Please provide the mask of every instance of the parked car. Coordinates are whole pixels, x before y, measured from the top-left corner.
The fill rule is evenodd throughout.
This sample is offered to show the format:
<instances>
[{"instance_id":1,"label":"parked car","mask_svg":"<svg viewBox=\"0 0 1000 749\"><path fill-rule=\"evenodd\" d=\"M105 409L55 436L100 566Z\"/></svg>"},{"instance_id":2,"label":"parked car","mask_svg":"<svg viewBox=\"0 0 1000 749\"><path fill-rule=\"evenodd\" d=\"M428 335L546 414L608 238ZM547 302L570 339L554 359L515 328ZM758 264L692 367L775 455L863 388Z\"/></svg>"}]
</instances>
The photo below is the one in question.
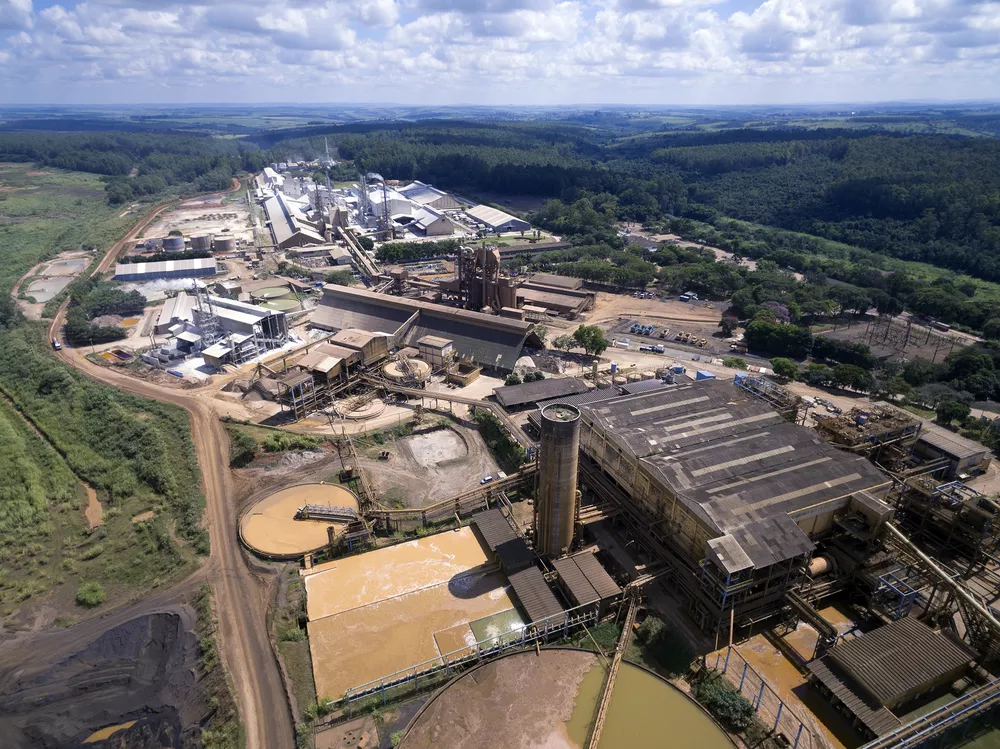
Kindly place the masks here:
<instances>
[{"instance_id":1,"label":"parked car","mask_svg":"<svg viewBox=\"0 0 1000 749\"><path fill-rule=\"evenodd\" d=\"M480 484L483 485L487 484L493 481L494 479L495 478L491 475L487 475L482 479L481 480Z\"/></svg>"}]
</instances>

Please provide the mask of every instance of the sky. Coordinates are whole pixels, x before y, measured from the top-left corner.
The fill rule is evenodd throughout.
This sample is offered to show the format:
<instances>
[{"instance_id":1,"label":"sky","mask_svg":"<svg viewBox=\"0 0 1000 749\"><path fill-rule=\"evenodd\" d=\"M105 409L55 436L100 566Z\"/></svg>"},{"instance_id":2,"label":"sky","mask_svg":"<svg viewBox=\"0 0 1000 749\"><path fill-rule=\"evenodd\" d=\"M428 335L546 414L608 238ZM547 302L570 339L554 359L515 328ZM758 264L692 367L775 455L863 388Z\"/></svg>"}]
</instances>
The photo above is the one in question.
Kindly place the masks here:
<instances>
[{"instance_id":1,"label":"sky","mask_svg":"<svg viewBox=\"0 0 1000 749\"><path fill-rule=\"evenodd\" d=\"M0 104L264 103L383 102L418 105L556 105L577 103L644 105L733 105L918 100L994 100L1000 98L1000 0L421 0L250 0L90 0L75 3L46 0L0 0Z\"/></svg>"}]
</instances>

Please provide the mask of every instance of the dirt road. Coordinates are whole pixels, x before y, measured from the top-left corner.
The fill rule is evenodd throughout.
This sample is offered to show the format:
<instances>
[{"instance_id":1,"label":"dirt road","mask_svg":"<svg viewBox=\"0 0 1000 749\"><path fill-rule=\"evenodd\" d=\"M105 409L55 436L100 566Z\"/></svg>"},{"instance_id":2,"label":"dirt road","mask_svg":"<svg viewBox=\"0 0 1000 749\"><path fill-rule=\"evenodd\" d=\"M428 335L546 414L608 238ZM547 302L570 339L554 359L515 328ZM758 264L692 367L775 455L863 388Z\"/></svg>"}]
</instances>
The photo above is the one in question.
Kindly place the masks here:
<instances>
[{"instance_id":1,"label":"dirt road","mask_svg":"<svg viewBox=\"0 0 1000 749\"><path fill-rule=\"evenodd\" d=\"M66 347L55 354L63 361L97 380L131 393L184 408L190 413L192 436L203 478L206 501L205 523L211 538L211 553L208 564L196 576L203 575L213 587L218 614L223 658L234 682L249 749L290 749L294 743L293 721L283 684L267 631L265 593L244 561L236 535L237 510L229 465L227 433L211 407L201 399L184 391L161 387L94 364L86 359L83 352ZM158 206L129 234L107 252L97 272L109 268L124 245L162 212L180 200ZM54 338L62 326L66 308L64 303L50 326L48 338ZM240 184L234 179L234 191Z\"/></svg>"}]
</instances>

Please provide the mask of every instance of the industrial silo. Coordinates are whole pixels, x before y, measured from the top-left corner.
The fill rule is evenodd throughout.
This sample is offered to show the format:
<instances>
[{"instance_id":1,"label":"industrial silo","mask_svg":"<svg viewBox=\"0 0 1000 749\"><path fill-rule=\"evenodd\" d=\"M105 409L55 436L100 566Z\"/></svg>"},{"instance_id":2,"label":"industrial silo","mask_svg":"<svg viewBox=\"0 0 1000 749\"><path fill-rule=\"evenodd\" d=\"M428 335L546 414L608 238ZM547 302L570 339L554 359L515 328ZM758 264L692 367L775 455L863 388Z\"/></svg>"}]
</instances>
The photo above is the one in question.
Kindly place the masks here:
<instances>
[{"instance_id":1,"label":"industrial silo","mask_svg":"<svg viewBox=\"0 0 1000 749\"><path fill-rule=\"evenodd\" d=\"M162 239L162 246L164 251L183 251L185 248L185 242L183 236L177 235L170 235Z\"/></svg>"},{"instance_id":2,"label":"industrial silo","mask_svg":"<svg viewBox=\"0 0 1000 749\"><path fill-rule=\"evenodd\" d=\"M563 404L552 404L541 410L541 436L538 467L539 487L535 510L535 534L537 551L541 554L556 557L567 553L572 546L577 512L577 481L580 428L580 411L574 407Z\"/></svg>"},{"instance_id":3,"label":"industrial silo","mask_svg":"<svg viewBox=\"0 0 1000 749\"><path fill-rule=\"evenodd\" d=\"M191 248L194 250L211 250L213 238L212 235L201 235L191 237Z\"/></svg>"},{"instance_id":4,"label":"industrial silo","mask_svg":"<svg viewBox=\"0 0 1000 749\"><path fill-rule=\"evenodd\" d=\"M236 248L236 239L232 237L216 237L214 240L214 252L224 252L228 253L235 252Z\"/></svg>"}]
</instances>

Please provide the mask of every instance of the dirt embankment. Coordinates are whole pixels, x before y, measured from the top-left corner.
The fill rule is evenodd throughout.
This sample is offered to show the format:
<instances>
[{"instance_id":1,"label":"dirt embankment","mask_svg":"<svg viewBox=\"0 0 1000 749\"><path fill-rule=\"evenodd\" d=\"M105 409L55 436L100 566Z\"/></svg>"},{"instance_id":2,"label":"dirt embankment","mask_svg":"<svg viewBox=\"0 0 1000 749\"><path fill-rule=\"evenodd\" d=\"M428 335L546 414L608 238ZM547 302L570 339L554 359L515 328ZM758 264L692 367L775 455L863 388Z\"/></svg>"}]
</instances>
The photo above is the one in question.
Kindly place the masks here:
<instances>
[{"instance_id":1,"label":"dirt embankment","mask_svg":"<svg viewBox=\"0 0 1000 749\"><path fill-rule=\"evenodd\" d=\"M76 747L100 729L132 722L130 726L112 732L108 739L87 745L97 747L126 746L132 749L161 749L184 746L199 733L199 724L207 708L196 675L198 643L193 630L196 615L189 607L178 607L133 618L103 633L82 649L50 665L47 661L0 675L0 742L8 749L58 749Z\"/></svg>"}]
</instances>

